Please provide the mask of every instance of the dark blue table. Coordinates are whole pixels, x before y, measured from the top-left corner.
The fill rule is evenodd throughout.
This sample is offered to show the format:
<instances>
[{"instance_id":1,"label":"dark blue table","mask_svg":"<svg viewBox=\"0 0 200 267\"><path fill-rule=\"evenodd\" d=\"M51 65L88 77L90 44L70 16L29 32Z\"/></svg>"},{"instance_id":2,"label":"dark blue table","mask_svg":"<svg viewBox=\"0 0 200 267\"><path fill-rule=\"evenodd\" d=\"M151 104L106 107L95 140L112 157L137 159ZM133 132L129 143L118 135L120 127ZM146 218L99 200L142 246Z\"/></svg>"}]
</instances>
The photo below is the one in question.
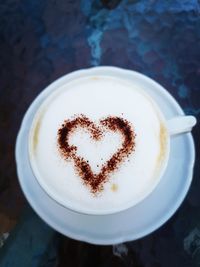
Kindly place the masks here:
<instances>
[{"instance_id":1,"label":"dark blue table","mask_svg":"<svg viewBox=\"0 0 200 267\"><path fill-rule=\"evenodd\" d=\"M124 1L116 0L70 0L6 0L1 0L0 6L0 145L0 217L14 220L18 224L11 232L9 237L0 251L0 267L43 266L121 266L152 267L191 267L200 266L200 152L200 129L199 124L193 131L197 155L192 186L183 204L173 217L162 227L151 235L137 241L122 244L115 246L99 247L71 240L56 233L39 218L28 205L18 185L14 157L14 149L16 136L24 113L37 94L50 83L60 76L77 69L98 65L112 65L136 70L147 75L162 84L177 100L181 105L186 113L194 115L200 120L200 2L196 0L128 0ZM0 235L2 230L0 220Z\"/></svg>"}]
</instances>

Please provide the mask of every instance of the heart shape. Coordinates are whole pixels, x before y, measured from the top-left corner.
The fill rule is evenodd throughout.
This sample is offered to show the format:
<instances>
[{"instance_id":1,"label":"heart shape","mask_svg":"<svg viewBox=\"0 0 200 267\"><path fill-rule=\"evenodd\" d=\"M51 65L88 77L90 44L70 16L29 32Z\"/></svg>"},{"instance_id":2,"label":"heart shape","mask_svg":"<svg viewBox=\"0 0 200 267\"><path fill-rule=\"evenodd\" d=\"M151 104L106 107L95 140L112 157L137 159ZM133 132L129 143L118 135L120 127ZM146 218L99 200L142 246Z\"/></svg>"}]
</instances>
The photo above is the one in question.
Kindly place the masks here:
<instances>
[{"instance_id":1,"label":"heart shape","mask_svg":"<svg viewBox=\"0 0 200 267\"><path fill-rule=\"evenodd\" d=\"M58 148L61 155L64 159L69 160L69 159L74 161L75 170L82 179L84 183L90 187L91 192L95 194L103 190L103 184L107 181L109 176L112 172L116 171L122 162L134 151L135 147L135 134L133 129L128 121L122 118L118 117L114 117L110 116L106 118L100 120L99 126L98 126L88 118L82 114L78 116L71 120L65 120L61 127L58 131ZM96 141L100 141L103 136L104 130L110 130L114 132L119 132L123 140L121 147L113 154L111 158L104 163L99 173L98 174L94 174L88 162L84 158L77 155L77 147L69 144L69 138L72 133L79 128L85 128L90 134L92 139Z\"/></svg>"}]
</instances>

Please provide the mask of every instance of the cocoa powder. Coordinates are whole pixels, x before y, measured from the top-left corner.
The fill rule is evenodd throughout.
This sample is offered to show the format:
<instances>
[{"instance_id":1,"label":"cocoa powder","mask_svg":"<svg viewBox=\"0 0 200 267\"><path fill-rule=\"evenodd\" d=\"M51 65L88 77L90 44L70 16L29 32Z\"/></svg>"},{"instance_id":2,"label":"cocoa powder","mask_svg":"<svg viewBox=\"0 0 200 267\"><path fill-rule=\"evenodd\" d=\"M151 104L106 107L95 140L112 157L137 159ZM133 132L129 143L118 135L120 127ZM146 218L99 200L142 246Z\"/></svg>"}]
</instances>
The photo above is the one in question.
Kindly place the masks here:
<instances>
[{"instance_id":1,"label":"cocoa powder","mask_svg":"<svg viewBox=\"0 0 200 267\"><path fill-rule=\"evenodd\" d=\"M58 131L58 148L60 153L64 159L69 160L73 160L76 172L82 179L85 184L90 187L92 193L96 194L102 190L103 190L103 185L108 179L110 174L118 169L120 165L135 149L135 134L134 130L131 125L128 121L122 118L114 116L110 116L101 120L99 126L98 126L88 118L82 114L78 116L71 120L65 120L61 127ZM77 155L77 147L69 144L69 138L74 132L76 130L81 128L85 129L90 132L91 138L97 141L101 140L105 131L108 130L120 133L122 140L122 146L119 148L117 150L108 161L104 163L99 174L94 174L87 160Z\"/></svg>"}]
</instances>

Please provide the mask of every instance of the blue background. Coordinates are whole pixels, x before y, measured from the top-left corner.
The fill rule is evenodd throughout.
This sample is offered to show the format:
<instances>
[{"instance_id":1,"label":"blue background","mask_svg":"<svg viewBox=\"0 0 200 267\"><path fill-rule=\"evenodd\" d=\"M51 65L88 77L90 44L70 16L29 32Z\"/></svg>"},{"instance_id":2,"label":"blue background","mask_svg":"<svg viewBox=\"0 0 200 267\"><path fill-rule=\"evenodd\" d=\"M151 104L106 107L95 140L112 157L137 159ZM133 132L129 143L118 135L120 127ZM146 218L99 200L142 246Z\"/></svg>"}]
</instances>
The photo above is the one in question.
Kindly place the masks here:
<instances>
[{"instance_id":1,"label":"blue background","mask_svg":"<svg viewBox=\"0 0 200 267\"><path fill-rule=\"evenodd\" d=\"M5 244L0 250L0 266L98 266L183 267L200 266L200 168L199 164L200 134L200 126L196 126L193 132L195 140L197 156L192 186L182 206L166 224L154 233L140 240L114 246L100 247L86 244L68 239L56 233L40 220L28 205L22 194L17 181L14 153L15 139L24 113L37 94L58 77L77 69L100 65L112 65L127 68L141 72L156 80L170 92L182 106L186 114L191 114L200 119L200 4L198 0L111 0L84 0L80 1L64 0L1 0L0 5L0 144L0 214L15 221L16 225Z\"/></svg>"}]
</instances>

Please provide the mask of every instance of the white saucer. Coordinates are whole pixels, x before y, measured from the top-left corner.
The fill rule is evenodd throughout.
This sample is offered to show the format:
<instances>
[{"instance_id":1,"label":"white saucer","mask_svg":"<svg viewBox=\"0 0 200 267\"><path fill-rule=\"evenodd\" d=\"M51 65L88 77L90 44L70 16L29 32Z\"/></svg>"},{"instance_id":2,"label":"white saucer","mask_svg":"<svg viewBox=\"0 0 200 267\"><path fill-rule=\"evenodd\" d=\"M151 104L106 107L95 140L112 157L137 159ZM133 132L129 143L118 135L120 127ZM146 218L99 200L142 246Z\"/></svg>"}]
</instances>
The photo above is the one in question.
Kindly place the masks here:
<instances>
[{"instance_id":1,"label":"white saucer","mask_svg":"<svg viewBox=\"0 0 200 267\"><path fill-rule=\"evenodd\" d=\"M71 238L96 244L114 244L137 239L145 236L158 228L168 220L175 212L181 204L189 189L192 180L193 168L195 156L193 139L191 134L183 134L172 138L171 145L170 157L167 169L163 178L158 186L153 193L139 204L127 210L113 215L97 216L82 215L71 211L61 206L47 195L39 185L34 177L28 161L28 144L27 144L29 128L34 114L39 105L48 94L69 80L87 74L95 75L97 74L110 75L118 73L118 75L130 79L135 83L140 84L155 100L160 107L167 119L179 115L183 115L183 111L171 95L162 87L150 79L136 72L124 70L113 67L98 67L92 69L77 71L63 77L56 81L44 90L35 100L31 105L25 115L17 138L16 149L16 154L17 170L20 184L27 199L38 215L47 223L57 231Z\"/></svg>"}]
</instances>

